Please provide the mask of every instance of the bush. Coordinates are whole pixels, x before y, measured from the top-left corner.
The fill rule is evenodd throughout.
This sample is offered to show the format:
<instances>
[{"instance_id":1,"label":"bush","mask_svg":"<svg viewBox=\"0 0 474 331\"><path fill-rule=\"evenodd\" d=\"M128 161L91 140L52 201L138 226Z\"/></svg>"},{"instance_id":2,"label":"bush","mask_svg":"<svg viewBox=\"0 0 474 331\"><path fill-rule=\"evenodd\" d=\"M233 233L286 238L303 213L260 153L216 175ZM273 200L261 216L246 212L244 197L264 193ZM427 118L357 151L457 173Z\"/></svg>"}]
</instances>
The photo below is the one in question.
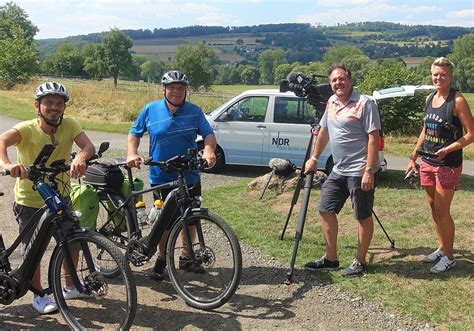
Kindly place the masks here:
<instances>
[{"instance_id":1,"label":"bush","mask_svg":"<svg viewBox=\"0 0 474 331\"><path fill-rule=\"evenodd\" d=\"M424 95L417 95L412 98L402 98L382 100L378 101L381 114L385 134L396 135L409 135L418 134L420 131L424 109ZM382 61L371 69L364 78L362 82L358 85L358 89L361 93L370 94L375 90L403 85L417 85L422 81L422 77L412 69L406 67L404 63L393 61Z\"/></svg>"}]
</instances>

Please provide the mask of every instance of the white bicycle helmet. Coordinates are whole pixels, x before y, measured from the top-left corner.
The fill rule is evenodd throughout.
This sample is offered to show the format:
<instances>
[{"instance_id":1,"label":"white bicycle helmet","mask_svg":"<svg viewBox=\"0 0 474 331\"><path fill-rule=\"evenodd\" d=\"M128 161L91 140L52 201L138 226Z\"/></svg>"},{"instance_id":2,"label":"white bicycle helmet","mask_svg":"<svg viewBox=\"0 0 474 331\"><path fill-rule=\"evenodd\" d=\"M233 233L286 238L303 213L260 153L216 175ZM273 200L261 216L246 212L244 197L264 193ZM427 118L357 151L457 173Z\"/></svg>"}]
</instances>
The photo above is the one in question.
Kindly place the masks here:
<instances>
[{"instance_id":1,"label":"white bicycle helmet","mask_svg":"<svg viewBox=\"0 0 474 331\"><path fill-rule=\"evenodd\" d=\"M172 70L165 73L162 78L162 84L166 86L167 85L174 83L178 83L182 84L186 86L190 84L189 83L187 76L183 73L179 71L175 70Z\"/></svg>"},{"instance_id":2,"label":"white bicycle helmet","mask_svg":"<svg viewBox=\"0 0 474 331\"><path fill-rule=\"evenodd\" d=\"M57 95L63 97L66 103L69 99L69 95L65 86L59 83L55 82L47 82L40 85L36 88L35 95L35 100L39 100L43 97L49 95Z\"/></svg>"}]
</instances>

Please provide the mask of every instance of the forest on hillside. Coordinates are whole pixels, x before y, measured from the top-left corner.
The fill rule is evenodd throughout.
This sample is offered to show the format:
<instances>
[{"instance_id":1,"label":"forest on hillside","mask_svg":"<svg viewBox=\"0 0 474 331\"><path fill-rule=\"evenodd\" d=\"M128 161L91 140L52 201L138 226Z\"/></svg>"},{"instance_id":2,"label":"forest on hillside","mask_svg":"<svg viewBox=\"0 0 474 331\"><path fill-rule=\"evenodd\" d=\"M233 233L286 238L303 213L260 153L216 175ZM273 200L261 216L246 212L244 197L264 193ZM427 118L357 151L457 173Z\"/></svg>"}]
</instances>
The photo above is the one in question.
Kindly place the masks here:
<instances>
[{"instance_id":1,"label":"forest on hillside","mask_svg":"<svg viewBox=\"0 0 474 331\"><path fill-rule=\"evenodd\" d=\"M419 57L430 56L436 57L449 53L455 40L465 34L474 33L474 28L437 26L429 25L407 25L385 22L363 22L342 24L335 26L313 26L301 23L265 24L250 26L234 27L212 26L192 26L166 29L158 28L152 29L120 30L134 41L142 40L192 38L201 41L211 35L230 36L239 41L239 34L253 36L260 51L273 48L279 48L287 52L289 62L297 61L304 63L320 59L329 47L341 45L354 45L361 49L371 59L405 56L415 56ZM89 43L99 43L107 32L102 32L85 35L73 36L61 39L48 39L38 40L40 51L40 57L46 57L53 52L61 44L67 42L80 47ZM247 52L240 53L251 62L255 54ZM235 52L239 53L239 47L235 47Z\"/></svg>"}]
</instances>

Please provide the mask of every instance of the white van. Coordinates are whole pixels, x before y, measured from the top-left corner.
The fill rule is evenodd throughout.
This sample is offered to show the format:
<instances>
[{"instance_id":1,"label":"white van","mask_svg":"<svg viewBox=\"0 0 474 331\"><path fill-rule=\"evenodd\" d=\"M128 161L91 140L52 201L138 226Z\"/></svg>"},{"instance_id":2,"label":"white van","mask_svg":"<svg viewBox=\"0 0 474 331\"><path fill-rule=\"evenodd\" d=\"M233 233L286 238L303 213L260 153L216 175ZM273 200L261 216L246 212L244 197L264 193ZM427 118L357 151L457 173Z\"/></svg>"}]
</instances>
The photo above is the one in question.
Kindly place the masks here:
<instances>
[{"instance_id":1,"label":"white van","mask_svg":"<svg viewBox=\"0 0 474 331\"><path fill-rule=\"evenodd\" d=\"M312 135L312 125L315 121L315 108L307 102L306 98L297 96L292 92L280 92L276 89L261 89L259 90L248 90L238 95L207 115L208 120L212 127L216 136L218 144L216 151L217 161L213 167L205 170L207 172L219 172L225 164L233 164L263 166L268 166L269 160L273 158L287 159L294 163L297 167L301 168ZM333 164L329 143L318 160L318 170L328 173L332 170ZM379 156L382 167L382 171L386 169L386 163L383 152L383 138L381 139ZM198 143L201 153L203 148L203 141L199 138Z\"/></svg>"}]
</instances>

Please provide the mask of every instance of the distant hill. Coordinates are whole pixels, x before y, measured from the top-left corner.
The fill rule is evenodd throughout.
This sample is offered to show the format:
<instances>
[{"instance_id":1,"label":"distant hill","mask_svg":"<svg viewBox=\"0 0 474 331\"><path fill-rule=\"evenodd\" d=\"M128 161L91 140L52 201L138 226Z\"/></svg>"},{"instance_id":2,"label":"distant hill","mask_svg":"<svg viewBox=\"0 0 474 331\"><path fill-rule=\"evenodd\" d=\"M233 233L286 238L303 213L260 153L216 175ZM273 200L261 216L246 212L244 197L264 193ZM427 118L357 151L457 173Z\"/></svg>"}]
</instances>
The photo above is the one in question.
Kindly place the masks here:
<instances>
[{"instance_id":1,"label":"distant hill","mask_svg":"<svg viewBox=\"0 0 474 331\"><path fill-rule=\"evenodd\" d=\"M180 28L160 29L121 30L132 39L134 44L132 51L137 54L142 54L152 59L159 60L169 63L173 61L174 55L179 45L205 44L213 49L221 61L234 63L245 61L254 62L259 53L266 49L275 48L280 48L285 51L289 62L299 61L305 63L315 60L320 59L329 47L339 45L355 45L361 49L371 58L440 56L450 53L454 42L457 38L465 34L474 33L474 28L434 26L430 25L418 25L414 26L385 22L364 22L358 23L343 24L330 27L298 23L268 24L238 27L206 26L192 26ZM46 39L38 40L42 59L55 50L62 43L68 42L80 47L88 43L98 43L107 32L102 32L57 39Z\"/></svg>"}]
</instances>

